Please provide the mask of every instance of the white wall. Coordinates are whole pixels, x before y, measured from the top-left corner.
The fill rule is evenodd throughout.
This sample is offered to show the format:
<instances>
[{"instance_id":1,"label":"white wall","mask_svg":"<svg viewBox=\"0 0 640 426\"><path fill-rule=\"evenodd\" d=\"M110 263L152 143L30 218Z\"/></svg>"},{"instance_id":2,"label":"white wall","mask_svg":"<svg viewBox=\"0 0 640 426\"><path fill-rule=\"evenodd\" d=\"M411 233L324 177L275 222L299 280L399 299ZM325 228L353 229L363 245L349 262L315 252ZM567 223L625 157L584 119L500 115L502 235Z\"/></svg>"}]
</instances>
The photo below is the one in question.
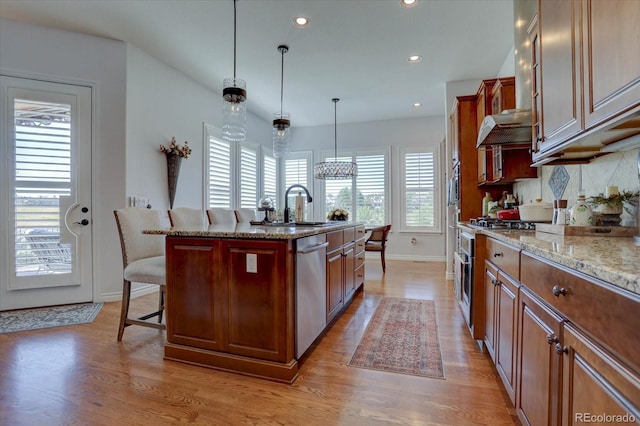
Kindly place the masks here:
<instances>
[{"instance_id":1,"label":"white wall","mask_svg":"<svg viewBox=\"0 0 640 426\"><path fill-rule=\"evenodd\" d=\"M165 155L159 151L159 144L167 145L173 135L181 145L187 140L192 150L191 156L182 161L174 207L204 208L203 189L204 145L203 122L220 128L222 116L222 95L212 91L132 45L127 46L127 106L126 147L127 169L126 192L128 196L137 195L147 197L154 209L167 210L169 206L166 162ZM247 111L247 141L271 146L272 125Z\"/></svg>"},{"instance_id":2,"label":"white wall","mask_svg":"<svg viewBox=\"0 0 640 426\"><path fill-rule=\"evenodd\" d=\"M400 194L398 189L400 148L405 147L438 146L444 141L446 120L442 116L413 119L381 121L360 123L338 124L338 149L388 149L391 145L390 178L391 192L391 219L392 229L387 248L387 258L392 259L419 260L437 260L441 261L445 259L445 238L444 229L446 225L443 219L443 232L439 234L423 234L399 232ZM296 128L292 128L292 151L313 151L313 163L320 161L320 151L334 149L334 125ZM446 168L444 160L444 152L441 156L442 189L442 202L444 206L445 181L444 176ZM323 214L319 210L321 206L317 203L314 207L315 219L322 219ZM314 196L319 194L319 183L315 181L313 187ZM409 242L413 236L417 239L416 245Z\"/></svg>"},{"instance_id":3,"label":"white wall","mask_svg":"<svg viewBox=\"0 0 640 426\"><path fill-rule=\"evenodd\" d=\"M94 130L92 149L92 186L93 194L92 205L94 272L94 300L98 301L122 293L122 269L120 245L115 228L113 209L124 205L125 194L126 108L126 46L122 42L0 19L0 49L3 58L0 67L2 73L22 77L28 77L64 83L92 86Z\"/></svg>"}]
</instances>

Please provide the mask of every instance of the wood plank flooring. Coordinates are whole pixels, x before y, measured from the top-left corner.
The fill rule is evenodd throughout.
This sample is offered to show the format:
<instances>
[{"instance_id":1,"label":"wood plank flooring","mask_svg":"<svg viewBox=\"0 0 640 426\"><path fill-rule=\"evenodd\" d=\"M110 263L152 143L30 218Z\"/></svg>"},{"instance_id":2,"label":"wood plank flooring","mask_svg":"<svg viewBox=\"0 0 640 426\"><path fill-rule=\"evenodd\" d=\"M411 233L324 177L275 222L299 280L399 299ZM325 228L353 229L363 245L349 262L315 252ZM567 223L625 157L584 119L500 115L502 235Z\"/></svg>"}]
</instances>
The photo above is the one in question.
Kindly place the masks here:
<instances>
[{"instance_id":1,"label":"wood plank flooring","mask_svg":"<svg viewBox=\"0 0 640 426\"><path fill-rule=\"evenodd\" d=\"M93 324L72 326L0 335L0 425L165 425L182 424L215 425L509 425L520 424L490 359L471 338L454 299L450 281L445 281L445 264L387 260L387 272L383 276L379 262L367 262L365 288L302 361L299 378L290 385L163 360L164 331L128 326L121 343L116 341L120 302L106 303ZM347 365L379 301L384 296L435 300L439 333L446 380L435 379L355 368ZM157 301L155 294L132 300L132 310L141 312L154 307Z\"/></svg>"}]
</instances>

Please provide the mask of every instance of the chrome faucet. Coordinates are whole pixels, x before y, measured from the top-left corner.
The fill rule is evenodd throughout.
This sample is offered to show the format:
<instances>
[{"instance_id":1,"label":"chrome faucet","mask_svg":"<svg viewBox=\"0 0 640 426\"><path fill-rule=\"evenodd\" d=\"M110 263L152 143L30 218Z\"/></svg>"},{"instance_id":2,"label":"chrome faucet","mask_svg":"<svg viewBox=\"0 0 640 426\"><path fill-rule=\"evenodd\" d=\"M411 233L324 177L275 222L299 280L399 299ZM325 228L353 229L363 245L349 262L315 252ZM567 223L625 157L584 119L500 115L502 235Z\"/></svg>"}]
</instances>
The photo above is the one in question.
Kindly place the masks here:
<instances>
[{"instance_id":1,"label":"chrome faucet","mask_svg":"<svg viewBox=\"0 0 640 426\"><path fill-rule=\"evenodd\" d=\"M296 187L303 189L305 191L307 198L307 202L310 203L312 202L312 198L310 193L306 187L300 184L295 184L287 188L284 195L285 201L284 211L284 215L283 218L285 223L289 223L288 195L290 191L290 190Z\"/></svg>"}]
</instances>

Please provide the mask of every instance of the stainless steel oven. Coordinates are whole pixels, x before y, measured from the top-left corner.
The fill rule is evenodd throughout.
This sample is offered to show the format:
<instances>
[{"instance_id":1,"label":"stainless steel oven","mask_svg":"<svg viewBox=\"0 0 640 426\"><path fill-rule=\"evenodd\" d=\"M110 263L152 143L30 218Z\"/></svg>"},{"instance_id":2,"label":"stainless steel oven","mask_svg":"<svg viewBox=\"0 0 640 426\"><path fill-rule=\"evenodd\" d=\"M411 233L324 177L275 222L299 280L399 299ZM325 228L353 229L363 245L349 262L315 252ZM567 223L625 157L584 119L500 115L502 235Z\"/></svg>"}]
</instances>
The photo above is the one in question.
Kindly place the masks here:
<instances>
[{"instance_id":1,"label":"stainless steel oven","mask_svg":"<svg viewBox=\"0 0 640 426\"><path fill-rule=\"evenodd\" d=\"M455 254L456 262L456 276L459 282L457 282L458 288L457 292L458 300L467 323L471 328L472 324L473 274L474 252L474 244L475 236L471 233L464 231L460 231L459 238L458 249Z\"/></svg>"}]
</instances>

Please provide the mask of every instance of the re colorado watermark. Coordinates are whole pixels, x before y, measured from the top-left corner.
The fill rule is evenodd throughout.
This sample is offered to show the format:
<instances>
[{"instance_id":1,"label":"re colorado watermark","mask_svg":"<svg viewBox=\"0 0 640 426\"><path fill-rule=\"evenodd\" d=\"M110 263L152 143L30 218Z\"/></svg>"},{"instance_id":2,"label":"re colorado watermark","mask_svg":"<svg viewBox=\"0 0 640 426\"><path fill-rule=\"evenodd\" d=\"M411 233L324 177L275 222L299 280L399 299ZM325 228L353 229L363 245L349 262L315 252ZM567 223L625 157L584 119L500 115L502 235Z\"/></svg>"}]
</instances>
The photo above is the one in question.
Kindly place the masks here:
<instances>
[{"instance_id":1,"label":"re colorado watermark","mask_svg":"<svg viewBox=\"0 0 640 426\"><path fill-rule=\"evenodd\" d=\"M628 413L624 414L607 414L605 413L599 414L583 412L583 413L577 412L579 413L575 413L575 423L609 423L613 424L632 423L636 423L636 417L632 414Z\"/></svg>"}]
</instances>

